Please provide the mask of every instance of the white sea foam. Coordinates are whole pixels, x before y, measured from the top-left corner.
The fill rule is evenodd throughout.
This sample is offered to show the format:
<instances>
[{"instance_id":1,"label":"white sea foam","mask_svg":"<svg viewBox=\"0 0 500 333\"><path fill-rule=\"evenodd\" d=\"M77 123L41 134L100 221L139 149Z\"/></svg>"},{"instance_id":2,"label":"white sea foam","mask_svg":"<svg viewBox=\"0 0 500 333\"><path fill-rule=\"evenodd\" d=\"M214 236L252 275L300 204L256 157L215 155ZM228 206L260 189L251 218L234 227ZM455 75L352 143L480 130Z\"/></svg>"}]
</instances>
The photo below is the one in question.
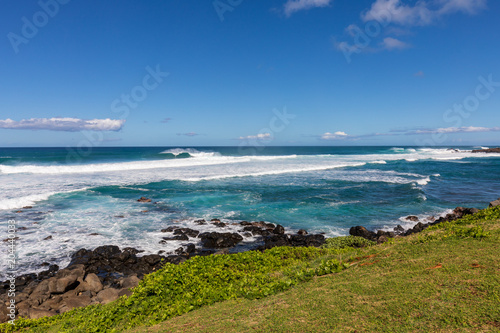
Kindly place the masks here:
<instances>
[{"instance_id":1,"label":"white sea foam","mask_svg":"<svg viewBox=\"0 0 500 333\"><path fill-rule=\"evenodd\" d=\"M114 163L86 164L72 165L52 165L48 166L40 165L20 165L14 166L0 165L0 174L18 174L22 173L41 174L77 174L107 172L129 171L185 167L215 165L222 164L240 163L254 161L264 161L286 159L292 159L297 157L297 155L279 156L254 156L232 157L225 157L213 155L208 155L195 159L158 160Z\"/></svg>"},{"instance_id":2,"label":"white sea foam","mask_svg":"<svg viewBox=\"0 0 500 333\"><path fill-rule=\"evenodd\" d=\"M25 206L29 206L33 205L37 202L41 201L46 200L51 196L58 192L47 192L49 193L36 194L20 197L13 198L0 201L0 210L6 210L20 208Z\"/></svg>"},{"instance_id":3,"label":"white sea foam","mask_svg":"<svg viewBox=\"0 0 500 333\"><path fill-rule=\"evenodd\" d=\"M407 216L401 216L398 220L389 222L383 224L383 227L379 230L388 231L392 231L396 225L400 225L406 230L411 229L419 222L426 223L432 222L440 217L443 217L452 212L454 210L448 209L448 210L432 213L414 215L418 217L418 222L407 220Z\"/></svg>"},{"instance_id":4,"label":"white sea foam","mask_svg":"<svg viewBox=\"0 0 500 333\"><path fill-rule=\"evenodd\" d=\"M272 175L277 175L291 173L301 173L315 171L321 171L333 169L338 168L349 167L353 167L365 165L365 163L353 163L351 164L346 164L332 165L317 167L311 167L292 169L271 170L267 171L248 173L232 174L224 175L210 176L194 178L186 178L180 179L186 181L192 181L213 180L229 178L242 177L254 177Z\"/></svg>"},{"instance_id":5,"label":"white sea foam","mask_svg":"<svg viewBox=\"0 0 500 333\"><path fill-rule=\"evenodd\" d=\"M188 154L193 157L206 157L221 156L220 153L216 152L202 152L192 148L172 148L174 149L170 149L160 152L160 154L171 154L175 156L178 156L182 154Z\"/></svg>"},{"instance_id":6,"label":"white sea foam","mask_svg":"<svg viewBox=\"0 0 500 333\"><path fill-rule=\"evenodd\" d=\"M0 209L14 209L48 199L48 195L98 186L116 185L121 186L144 184L166 180L180 180L189 181L214 180L238 177L258 177L285 174L299 174L309 172L316 172L326 179L337 179L357 182L368 181L377 181L393 183L415 183L422 186L428 184L431 179L428 175L396 173L390 171L370 173L365 170L361 173L355 168L369 163L373 165L400 160L414 161L421 160L440 160L452 163L464 158L490 158L495 156L453 151L441 148L419 148L415 149L393 148L397 153L354 155L297 155L275 156L222 156L215 153L199 153L195 150L178 148L164 151L164 153L179 154L183 152L194 154L194 158L125 162L70 165L0 165L0 181L2 185L0 189ZM349 168L341 172L340 168Z\"/></svg>"},{"instance_id":7,"label":"white sea foam","mask_svg":"<svg viewBox=\"0 0 500 333\"><path fill-rule=\"evenodd\" d=\"M425 186L423 185L427 185L431 180L430 177L427 177L423 179L417 180L417 184L420 185Z\"/></svg>"}]
</instances>

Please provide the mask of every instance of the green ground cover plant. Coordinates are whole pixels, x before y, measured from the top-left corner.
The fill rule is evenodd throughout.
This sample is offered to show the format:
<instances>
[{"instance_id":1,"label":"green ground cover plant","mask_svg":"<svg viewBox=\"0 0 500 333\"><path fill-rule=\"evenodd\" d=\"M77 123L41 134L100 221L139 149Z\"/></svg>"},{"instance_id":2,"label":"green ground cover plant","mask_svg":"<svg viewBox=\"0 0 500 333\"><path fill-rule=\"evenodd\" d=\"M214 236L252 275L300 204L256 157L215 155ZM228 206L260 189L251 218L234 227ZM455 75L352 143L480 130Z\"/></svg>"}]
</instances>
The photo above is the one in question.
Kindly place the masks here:
<instances>
[{"instance_id":1,"label":"green ground cover plant","mask_svg":"<svg viewBox=\"0 0 500 333\"><path fill-rule=\"evenodd\" d=\"M134 291L133 295L104 306L92 306L71 311L58 316L36 320L18 320L16 327L6 324L0 326L1 331L66 332L264 332L500 332L500 265L498 251L500 243L500 207L494 207L461 219L432 226L421 233L395 239L380 245L364 244L362 248L353 248L364 242L350 237L328 240L324 248L276 248L262 252L253 251L244 253L193 258L180 265L167 264L164 268L147 276Z\"/></svg>"}]
</instances>

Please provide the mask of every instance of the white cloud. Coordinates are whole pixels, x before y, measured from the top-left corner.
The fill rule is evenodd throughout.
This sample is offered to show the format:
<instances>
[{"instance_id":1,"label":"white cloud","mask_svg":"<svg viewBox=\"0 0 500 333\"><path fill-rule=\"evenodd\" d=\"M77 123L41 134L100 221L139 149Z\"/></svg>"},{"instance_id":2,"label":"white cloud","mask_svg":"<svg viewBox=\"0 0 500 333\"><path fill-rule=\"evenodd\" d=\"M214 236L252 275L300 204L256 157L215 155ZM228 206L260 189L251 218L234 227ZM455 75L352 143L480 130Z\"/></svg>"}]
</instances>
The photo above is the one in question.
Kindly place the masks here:
<instances>
[{"instance_id":1,"label":"white cloud","mask_svg":"<svg viewBox=\"0 0 500 333\"><path fill-rule=\"evenodd\" d=\"M0 128L9 129L49 130L52 131L65 131L72 132L85 130L92 131L117 131L121 130L126 120L104 119L97 119L87 120L75 118L32 118L30 119L24 119L19 121L15 121L11 119L0 120Z\"/></svg>"},{"instance_id":2,"label":"white cloud","mask_svg":"<svg viewBox=\"0 0 500 333\"><path fill-rule=\"evenodd\" d=\"M342 131L338 131L333 133L327 132L322 135L321 134L321 139L324 140L338 140L345 139L350 136L346 133Z\"/></svg>"},{"instance_id":3,"label":"white cloud","mask_svg":"<svg viewBox=\"0 0 500 333\"><path fill-rule=\"evenodd\" d=\"M440 14L444 14L459 11L469 14L475 14L481 10L486 8L487 0L439 0L442 6L439 11Z\"/></svg>"},{"instance_id":4,"label":"white cloud","mask_svg":"<svg viewBox=\"0 0 500 333\"><path fill-rule=\"evenodd\" d=\"M394 50L398 49L400 50L405 49L411 47L411 45L401 41L395 38L389 37L387 37L383 40L382 44L384 48L390 50Z\"/></svg>"},{"instance_id":5,"label":"white cloud","mask_svg":"<svg viewBox=\"0 0 500 333\"><path fill-rule=\"evenodd\" d=\"M490 128L484 127L476 127L470 126L468 127L453 127L445 128L429 129L417 130L408 132L407 134L444 134L459 133L482 132L496 132L500 131L500 127L494 127Z\"/></svg>"},{"instance_id":6,"label":"white cloud","mask_svg":"<svg viewBox=\"0 0 500 333\"><path fill-rule=\"evenodd\" d=\"M332 0L289 0L285 3L284 8L284 12L286 16L290 16L294 13L301 10L306 10L311 8L320 7L324 7L329 6Z\"/></svg>"},{"instance_id":7,"label":"white cloud","mask_svg":"<svg viewBox=\"0 0 500 333\"><path fill-rule=\"evenodd\" d=\"M241 140L268 140L272 139L272 137L270 133L265 133L261 134L245 136L242 136L237 139Z\"/></svg>"},{"instance_id":8,"label":"white cloud","mask_svg":"<svg viewBox=\"0 0 500 333\"><path fill-rule=\"evenodd\" d=\"M380 22L393 23L401 25L409 25L422 26L431 24L437 19L446 14L457 12L462 12L468 14L475 14L486 7L487 0L445 0L423 1L417 1L415 5L404 5L401 0L376 0L368 11L361 15L364 21L376 20Z\"/></svg>"}]
</instances>

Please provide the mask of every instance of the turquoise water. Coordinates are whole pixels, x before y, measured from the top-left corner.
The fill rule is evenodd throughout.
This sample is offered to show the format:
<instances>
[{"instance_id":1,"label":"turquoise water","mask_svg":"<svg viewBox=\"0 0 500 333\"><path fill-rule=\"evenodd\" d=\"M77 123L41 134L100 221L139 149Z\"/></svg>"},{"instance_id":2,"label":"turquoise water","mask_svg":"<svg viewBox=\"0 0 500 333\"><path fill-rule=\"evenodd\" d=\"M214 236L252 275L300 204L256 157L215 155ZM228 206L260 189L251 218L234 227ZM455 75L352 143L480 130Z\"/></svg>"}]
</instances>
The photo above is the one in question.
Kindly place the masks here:
<instances>
[{"instance_id":1,"label":"turquoise water","mask_svg":"<svg viewBox=\"0 0 500 333\"><path fill-rule=\"evenodd\" d=\"M218 218L229 223L245 220L257 220L281 224L291 231L303 228L313 232L323 232L328 236L346 235L351 226L363 225L373 229L390 229L399 224L413 225L402 218L408 215L418 215L422 218L443 214L458 205L485 208L488 202L500 196L500 159L498 155L469 153L472 147L460 147L458 151L442 148L392 147L266 147L261 149L230 147L173 148L165 147L136 147L132 148L96 148L81 151L65 148L0 148L0 224L7 239L7 220L14 219L22 230L18 230L19 244L17 250L21 269L25 272L40 270L41 262L67 263L69 254L82 247L91 248L107 244L140 248L146 253L169 252L180 246L182 242L160 245L161 229L173 223L193 227L193 220ZM141 196L150 197L154 203L137 203ZM239 231L237 226L229 226L228 230ZM208 231L217 227L204 226ZM34 206L30 209L21 209L26 206Z\"/></svg>"}]
</instances>

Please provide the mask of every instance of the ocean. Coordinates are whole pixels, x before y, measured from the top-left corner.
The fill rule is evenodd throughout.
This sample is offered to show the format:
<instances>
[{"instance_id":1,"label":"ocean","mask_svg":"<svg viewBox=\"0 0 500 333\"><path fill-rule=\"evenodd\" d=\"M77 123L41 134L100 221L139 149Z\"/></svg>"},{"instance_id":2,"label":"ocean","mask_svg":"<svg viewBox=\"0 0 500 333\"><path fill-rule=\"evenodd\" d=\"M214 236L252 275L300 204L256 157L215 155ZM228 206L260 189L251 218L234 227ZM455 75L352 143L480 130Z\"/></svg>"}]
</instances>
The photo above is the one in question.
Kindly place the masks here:
<instances>
[{"instance_id":1,"label":"ocean","mask_svg":"<svg viewBox=\"0 0 500 333\"><path fill-rule=\"evenodd\" d=\"M8 220L15 220L16 225L18 268L20 274L43 271L42 262L55 263L63 267L69 263L71 254L82 247L90 249L103 245L129 246L144 250L143 254L173 251L186 241L159 242L165 234L159 230L171 225L194 226L194 220L216 218L229 224L225 231L238 231L240 227L230 224L242 221L264 221L282 225L290 232L303 228L313 233L324 233L329 237L348 235L349 227L361 225L373 230L379 229L390 230L399 224L406 228L416 223L405 220L407 215L417 215L423 220L429 216L439 216L458 206L487 208L488 202L500 197L500 155L469 152L475 147L434 147L430 148L408 147L262 147L258 149L243 147L206 147L186 148L164 147L114 147L82 150L63 148L0 148L0 240L8 239ZM1 272L7 269L7 250L2 251ZM209 224L195 228L210 231L222 231L215 226ZM152 202L143 203L136 201L141 197L151 198Z\"/></svg>"}]
</instances>

